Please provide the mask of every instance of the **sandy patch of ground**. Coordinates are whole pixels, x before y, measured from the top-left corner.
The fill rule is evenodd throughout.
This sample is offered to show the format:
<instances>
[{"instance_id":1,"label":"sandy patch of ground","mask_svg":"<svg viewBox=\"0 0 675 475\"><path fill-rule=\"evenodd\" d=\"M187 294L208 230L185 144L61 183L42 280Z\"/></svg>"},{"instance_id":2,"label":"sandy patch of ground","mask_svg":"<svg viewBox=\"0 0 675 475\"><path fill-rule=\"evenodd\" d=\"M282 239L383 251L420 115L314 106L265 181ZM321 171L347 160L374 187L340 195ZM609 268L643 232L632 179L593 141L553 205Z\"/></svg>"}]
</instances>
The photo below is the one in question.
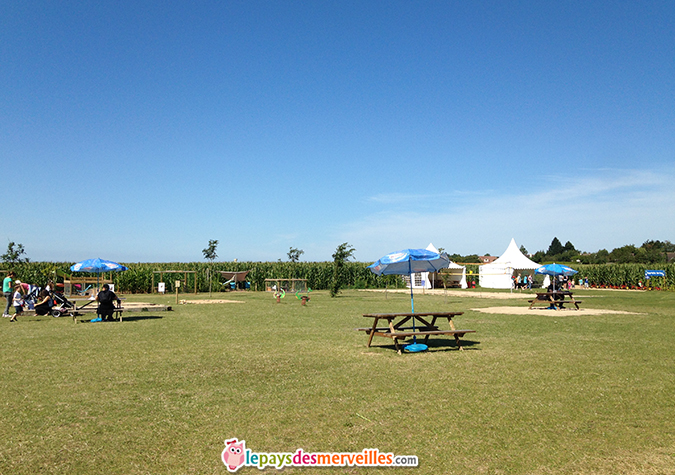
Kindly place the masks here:
<instances>
[{"instance_id":1,"label":"sandy patch of ground","mask_svg":"<svg viewBox=\"0 0 675 475\"><path fill-rule=\"evenodd\" d=\"M471 291L452 289L445 290L443 289L428 289L423 291L417 289L413 291L415 295L423 294L436 295L445 295L457 297L476 298L503 299L518 299L533 298L533 294L516 292L512 293L508 292ZM410 289L388 289L386 292L394 293L410 293ZM368 289L363 291L376 292L385 292L385 290L386 289Z\"/></svg>"},{"instance_id":2,"label":"sandy patch of ground","mask_svg":"<svg viewBox=\"0 0 675 475\"><path fill-rule=\"evenodd\" d=\"M236 303L245 303L241 301L229 300L210 300L206 299L208 300L180 300L180 304L215 304Z\"/></svg>"},{"instance_id":3,"label":"sandy patch of ground","mask_svg":"<svg viewBox=\"0 0 675 475\"><path fill-rule=\"evenodd\" d=\"M569 316L574 315L590 315L613 314L630 314L637 315L638 313L615 310L595 309L582 308L578 310L565 308L560 310L555 310L543 308L536 308L530 309L527 307L489 307L485 308L473 308L471 310L483 313L496 314L523 315L561 316L565 315Z\"/></svg>"}]
</instances>

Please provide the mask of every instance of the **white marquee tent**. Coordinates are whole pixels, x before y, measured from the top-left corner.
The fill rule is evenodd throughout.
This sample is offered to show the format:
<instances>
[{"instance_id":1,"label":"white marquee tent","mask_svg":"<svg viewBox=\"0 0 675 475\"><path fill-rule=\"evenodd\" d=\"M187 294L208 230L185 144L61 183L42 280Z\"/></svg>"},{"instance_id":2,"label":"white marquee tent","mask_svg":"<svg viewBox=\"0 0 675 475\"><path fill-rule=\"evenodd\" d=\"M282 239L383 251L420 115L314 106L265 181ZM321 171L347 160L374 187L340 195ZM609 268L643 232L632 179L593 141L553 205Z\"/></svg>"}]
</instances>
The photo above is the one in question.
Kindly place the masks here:
<instances>
[{"instance_id":1,"label":"white marquee tent","mask_svg":"<svg viewBox=\"0 0 675 475\"><path fill-rule=\"evenodd\" d=\"M541 266L531 260L521 252L514 239L512 239L506 251L497 259L489 264L479 266L480 287L489 288L507 289L511 288L511 277L519 273L528 274L533 274L535 269Z\"/></svg>"}]
</instances>

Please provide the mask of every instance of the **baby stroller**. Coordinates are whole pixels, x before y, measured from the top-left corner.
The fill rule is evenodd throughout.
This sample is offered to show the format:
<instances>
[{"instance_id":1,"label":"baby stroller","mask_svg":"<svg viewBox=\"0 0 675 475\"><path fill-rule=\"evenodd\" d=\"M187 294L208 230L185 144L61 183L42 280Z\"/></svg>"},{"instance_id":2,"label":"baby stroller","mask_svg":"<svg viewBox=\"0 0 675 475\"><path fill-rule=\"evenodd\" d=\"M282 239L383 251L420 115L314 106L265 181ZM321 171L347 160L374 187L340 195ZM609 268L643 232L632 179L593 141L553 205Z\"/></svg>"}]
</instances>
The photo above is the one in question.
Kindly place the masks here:
<instances>
[{"instance_id":1,"label":"baby stroller","mask_svg":"<svg viewBox=\"0 0 675 475\"><path fill-rule=\"evenodd\" d=\"M27 284L24 287L25 290L27 287L26 293L23 298L25 305L31 310L33 310L36 302L38 298L38 295L41 289L35 285Z\"/></svg>"},{"instance_id":2,"label":"baby stroller","mask_svg":"<svg viewBox=\"0 0 675 475\"><path fill-rule=\"evenodd\" d=\"M51 294L53 305L50 311L51 315L56 318L65 315L72 316L75 309L75 305L71 302L61 293L53 291Z\"/></svg>"},{"instance_id":3,"label":"baby stroller","mask_svg":"<svg viewBox=\"0 0 675 475\"><path fill-rule=\"evenodd\" d=\"M63 315L73 316L75 308L73 303L69 301L60 293L51 291L49 294L49 298L44 304L38 305L34 303L44 298L39 296L40 290L37 294L36 299L31 301L28 307L35 310L36 315L50 315L54 317L59 317Z\"/></svg>"}]
</instances>

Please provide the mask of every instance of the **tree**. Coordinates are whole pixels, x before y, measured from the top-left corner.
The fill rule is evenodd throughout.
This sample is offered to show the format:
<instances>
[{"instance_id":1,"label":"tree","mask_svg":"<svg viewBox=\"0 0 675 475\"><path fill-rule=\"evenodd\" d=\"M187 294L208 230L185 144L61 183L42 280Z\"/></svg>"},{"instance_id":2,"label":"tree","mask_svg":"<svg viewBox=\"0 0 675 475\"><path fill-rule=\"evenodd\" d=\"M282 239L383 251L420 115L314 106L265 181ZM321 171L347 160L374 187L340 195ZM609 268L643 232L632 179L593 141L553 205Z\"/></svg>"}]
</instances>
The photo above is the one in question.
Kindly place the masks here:
<instances>
[{"instance_id":1,"label":"tree","mask_svg":"<svg viewBox=\"0 0 675 475\"><path fill-rule=\"evenodd\" d=\"M21 257L25 255L24 245L10 241L7 248L7 252L1 256L0 256L3 262L9 264L17 264L26 263L30 260L26 257Z\"/></svg>"},{"instance_id":2,"label":"tree","mask_svg":"<svg viewBox=\"0 0 675 475\"><path fill-rule=\"evenodd\" d=\"M604 264L609 262L609 252L605 249L601 249L596 253L595 254L595 264Z\"/></svg>"},{"instance_id":3,"label":"tree","mask_svg":"<svg viewBox=\"0 0 675 475\"><path fill-rule=\"evenodd\" d=\"M460 263L480 263L482 262L476 254L464 256L455 253L447 257L453 262Z\"/></svg>"},{"instance_id":4,"label":"tree","mask_svg":"<svg viewBox=\"0 0 675 475\"><path fill-rule=\"evenodd\" d=\"M341 287L344 285L344 277L343 272L344 264L352 257L355 249L346 242L338 246L332 257L334 261L333 276L330 292L331 297L336 297L340 292Z\"/></svg>"},{"instance_id":5,"label":"tree","mask_svg":"<svg viewBox=\"0 0 675 475\"><path fill-rule=\"evenodd\" d=\"M218 257L216 251L217 246L218 244L218 240L209 240L209 242L208 247L202 250L202 252L204 256L204 258L212 262Z\"/></svg>"},{"instance_id":6,"label":"tree","mask_svg":"<svg viewBox=\"0 0 675 475\"><path fill-rule=\"evenodd\" d=\"M289 261L292 262L298 262L300 258L301 255L305 253L303 252L305 251L290 247L290 249L288 253L287 253Z\"/></svg>"},{"instance_id":7,"label":"tree","mask_svg":"<svg viewBox=\"0 0 675 475\"><path fill-rule=\"evenodd\" d=\"M637 261L635 257L637 249L634 245L626 245L619 248L615 248L609 255L609 261L622 264L629 263L633 263Z\"/></svg>"},{"instance_id":8,"label":"tree","mask_svg":"<svg viewBox=\"0 0 675 475\"><path fill-rule=\"evenodd\" d=\"M544 262L546 259L546 255L544 251L537 251L532 257L531 259L535 262L540 263Z\"/></svg>"},{"instance_id":9,"label":"tree","mask_svg":"<svg viewBox=\"0 0 675 475\"><path fill-rule=\"evenodd\" d=\"M521 245L520 248L520 252L524 255L528 255L528 251L527 250L524 246L525 245Z\"/></svg>"},{"instance_id":10,"label":"tree","mask_svg":"<svg viewBox=\"0 0 675 475\"><path fill-rule=\"evenodd\" d=\"M217 257L216 249L218 244L218 240L209 240L208 247L202 250L205 259L209 260L211 264L209 271L209 291L210 297L212 290L211 277L213 262Z\"/></svg>"},{"instance_id":11,"label":"tree","mask_svg":"<svg viewBox=\"0 0 675 475\"><path fill-rule=\"evenodd\" d=\"M557 237L554 237L546 253L546 256L550 258L559 254L560 254L565 251L565 249Z\"/></svg>"}]
</instances>

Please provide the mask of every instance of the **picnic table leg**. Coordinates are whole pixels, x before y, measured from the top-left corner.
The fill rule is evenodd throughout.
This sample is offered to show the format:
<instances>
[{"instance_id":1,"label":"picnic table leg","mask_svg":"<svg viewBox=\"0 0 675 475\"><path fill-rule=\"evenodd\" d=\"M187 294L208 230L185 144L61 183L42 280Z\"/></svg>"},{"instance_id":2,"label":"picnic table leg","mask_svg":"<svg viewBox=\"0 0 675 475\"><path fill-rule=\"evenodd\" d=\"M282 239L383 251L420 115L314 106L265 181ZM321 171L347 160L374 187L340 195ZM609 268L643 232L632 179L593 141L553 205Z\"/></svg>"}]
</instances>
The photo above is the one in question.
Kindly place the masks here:
<instances>
[{"instance_id":1,"label":"picnic table leg","mask_svg":"<svg viewBox=\"0 0 675 475\"><path fill-rule=\"evenodd\" d=\"M454 334L455 341L457 346L460 351L463 351L463 347L461 345L459 336L456 334ZM456 328L453 321L451 316L448 316L448 319L451 330L455 331L457 329Z\"/></svg>"},{"instance_id":2,"label":"picnic table leg","mask_svg":"<svg viewBox=\"0 0 675 475\"><path fill-rule=\"evenodd\" d=\"M394 344L398 354L400 355L402 354L402 350L399 344L398 339L399 338L393 337ZM393 319L387 319L388 321L388 325L392 334L396 332L396 329L393 323ZM402 322L398 324L400 325L399 326L403 323ZM405 321L409 319L407 319L402 320Z\"/></svg>"},{"instance_id":3,"label":"picnic table leg","mask_svg":"<svg viewBox=\"0 0 675 475\"><path fill-rule=\"evenodd\" d=\"M437 316L433 316L432 318L431 325L430 325L432 328L435 327L435 323L437 318ZM426 346L430 335L426 335L424 341L424 343Z\"/></svg>"},{"instance_id":4,"label":"picnic table leg","mask_svg":"<svg viewBox=\"0 0 675 475\"><path fill-rule=\"evenodd\" d=\"M398 354L400 355L402 354L402 350L398 342L398 338L396 338L394 337L393 339L395 346L396 349Z\"/></svg>"},{"instance_id":5,"label":"picnic table leg","mask_svg":"<svg viewBox=\"0 0 675 475\"><path fill-rule=\"evenodd\" d=\"M380 318L374 318L374 323L372 329L371 329L367 345L367 347L370 347L374 334L376 330L379 319Z\"/></svg>"}]
</instances>

